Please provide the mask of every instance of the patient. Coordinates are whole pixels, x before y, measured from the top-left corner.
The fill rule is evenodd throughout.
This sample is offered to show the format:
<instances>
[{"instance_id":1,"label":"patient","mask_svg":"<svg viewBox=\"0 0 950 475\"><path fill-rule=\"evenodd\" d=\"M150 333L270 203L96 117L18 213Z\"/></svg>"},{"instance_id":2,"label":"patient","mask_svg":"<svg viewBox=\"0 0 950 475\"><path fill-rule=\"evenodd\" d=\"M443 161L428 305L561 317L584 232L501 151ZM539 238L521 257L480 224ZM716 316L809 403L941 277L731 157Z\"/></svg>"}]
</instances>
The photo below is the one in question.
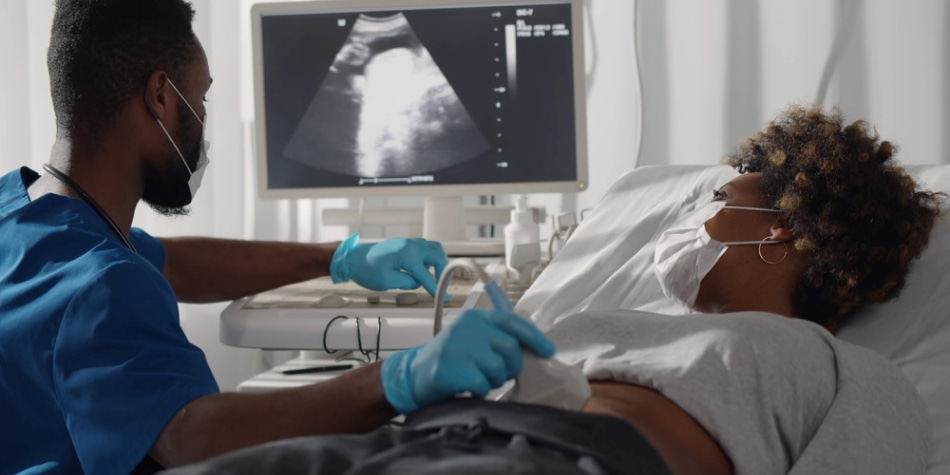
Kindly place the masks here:
<instances>
[{"instance_id":1,"label":"patient","mask_svg":"<svg viewBox=\"0 0 950 475\"><path fill-rule=\"evenodd\" d=\"M449 402L409 415L406 429L355 436L313 438L264 446L178 470L172 473L252 473L278 469L286 474L298 468L324 473L362 467L362 473L394 473L408 468L415 473L475 473L524 471L518 473L613 473L674 474L787 473L831 415L836 383L843 378L834 362L866 354L839 345L830 334L867 304L886 301L899 295L911 263L925 248L944 195L918 190L916 183L891 160L895 149L861 120L847 126L838 112L793 106L739 147L726 161L743 174L711 193L710 200L667 229L656 246L655 265L664 293L702 313L731 315L668 317L627 315L574 315L556 323L549 333L568 362L583 362L594 393L581 414L536 407L468 400ZM868 354L873 377L897 387L895 413L918 414L913 388L891 367ZM725 367L699 370L703 360L748 325L750 337L765 344L766 354L730 349L718 356ZM798 360L788 374L754 374L756 381L748 386L743 371L759 372L756 359ZM640 348L619 348L620 343L656 339L663 361L628 357ZM675 370L671 380L686 387L693 378L706 391L684 395L657 376L659 367ZM684 338L713 335L713 344L694 352L696 345L672 347ZM681 371L663 358L679 353L692 360ZM743 421L745 399L777 399L747 411L749 421ZM740 414L731 422L715 421L714 413ZM728 425L755 428L747 433L730 434ZM767 407L787 408L793 415L770 414ZM672 334L684 328L703 328L694 334ZM599 333L609 335L601 342L586 337ZM760 453L759 446L774 447L774 453ZM779 393L770 393L765 385L775 383ZM889 427L871 427L885 437ZM807 409L800 418L794 410Z\"/></svg>"},{"instance_id":2,"label":"patient","mask_svg":"<svg viewBox=\"0 0 950 475\"><path fill-rule=\"evenodd\" d=\"M940 194L919 191L915 182L893 163L894 145L881 141L862 120L845 126L839 113L825 113L816 108L792 107L765 128L744 142L726 161L743 174L716 190L704 216L702 208L696 211L694 224L703 225L713 243L727 243L723 251L692 234L696 242L686 242L681 223L672 225L680 241L663 248L665 233L657 245L657 271L664 293L703 313L758 311L815 322L834 332L842 322L867 304L894 299L903 287L910 262L922 253L939 210ZM584 411L615 415L632 423L659 449L674 473L730 473L728 457L692 418L665 397L649 389L627 384L593 383L595 395ZM720 258L704 261L703 248L711 248ZM676 274L678 266L694 274L688 279Z\"/></svg>"}]
</instances>

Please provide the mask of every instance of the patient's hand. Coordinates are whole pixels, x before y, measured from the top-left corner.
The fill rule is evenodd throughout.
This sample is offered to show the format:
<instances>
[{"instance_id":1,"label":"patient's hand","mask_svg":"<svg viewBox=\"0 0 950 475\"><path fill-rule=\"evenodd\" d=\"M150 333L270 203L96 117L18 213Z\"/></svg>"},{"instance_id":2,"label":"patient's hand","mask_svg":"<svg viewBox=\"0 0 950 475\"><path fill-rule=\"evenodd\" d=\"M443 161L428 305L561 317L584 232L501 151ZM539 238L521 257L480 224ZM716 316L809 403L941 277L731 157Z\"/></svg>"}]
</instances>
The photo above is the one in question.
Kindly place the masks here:
<instances>
[{"instance_id":1,"label":"patient's hand","mask_svg":"<svg viewBox=\"0 0 950 475\"><path fill-rule=\"evenodd\" d=\"M581 412L613 416L625 420L636 428L658 451L674 475L704 475L733 474L731 462L719 445L694 419L671 400L652 389L631 384L608 381L591 381L592 396Z\"/></svg>"}]
</instances>

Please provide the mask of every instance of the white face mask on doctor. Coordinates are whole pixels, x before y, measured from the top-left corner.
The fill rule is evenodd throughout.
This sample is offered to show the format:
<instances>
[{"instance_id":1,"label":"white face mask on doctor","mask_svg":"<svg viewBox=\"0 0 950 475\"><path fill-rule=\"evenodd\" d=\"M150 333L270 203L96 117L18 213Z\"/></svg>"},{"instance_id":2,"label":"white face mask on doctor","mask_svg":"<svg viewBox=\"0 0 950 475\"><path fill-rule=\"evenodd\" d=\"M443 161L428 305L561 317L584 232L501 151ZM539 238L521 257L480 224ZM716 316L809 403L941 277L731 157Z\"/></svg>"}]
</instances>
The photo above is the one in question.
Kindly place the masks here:
<instances>
[{"instance_id":1,"label":"white face mask on doctor","mask_svg":"<svg viewBox=\"0 0 950 475\"><path fill-rule=\"evenodd\" d=\"M191 111L202 126L202 141L199 158L196 165L196 169L192 172L179 148L169 133L160 120L156 116L156 120L180 157L186 169L190 175L188 183L192 201L193 200L201 184L204 172L210 161L208 155L208 150L210 147L210 142L205 140L206 134L206 119L203 121L169 78L169 84Z\"/></svg>"},{"instance_id":2,"label":"white face mask on doctor","mask_svg":"<svg viewBox=\"0 0 950 475\"><path fill-rule=\"evenodd\" d=\"M654 254L654 271L659 280L662 291L666 296L692 308L697 297L702 279L708 274L729 246L745 245L779 244L784 242L771 240L719 242L711 238L705 227L705 223L723 209L730 209L776 213L782 211L767 208L732 206L720 201L711 201L685 216L662 233L657 243ZM780 262L767 262L776 264Z\"/></svg>"}]
</instances>

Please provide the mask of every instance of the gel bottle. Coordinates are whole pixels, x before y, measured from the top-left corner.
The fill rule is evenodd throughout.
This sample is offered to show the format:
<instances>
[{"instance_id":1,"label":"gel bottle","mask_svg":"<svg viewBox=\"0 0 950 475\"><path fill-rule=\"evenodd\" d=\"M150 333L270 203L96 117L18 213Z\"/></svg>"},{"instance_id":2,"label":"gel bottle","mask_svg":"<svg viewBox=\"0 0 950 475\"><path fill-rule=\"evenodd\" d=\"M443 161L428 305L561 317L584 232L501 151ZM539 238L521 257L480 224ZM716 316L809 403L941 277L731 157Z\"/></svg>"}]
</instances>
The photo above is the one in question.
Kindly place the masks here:
<instances>
[{"instance_id":1,"label":"gel bottle","mask_svg":"<svg viewBox=\"0 0 950 475\"><path fill-rule=\"evenodd\" d=\"M532 210L527 207L527 196L521 195L517 198L515 207L511 212L510 223L504 227L505 241L505 262L510 274L519 285L525 285L529 283L533 270L540 262L541 252L538 225L535 223Z\"/></svg>"}]
</instances>

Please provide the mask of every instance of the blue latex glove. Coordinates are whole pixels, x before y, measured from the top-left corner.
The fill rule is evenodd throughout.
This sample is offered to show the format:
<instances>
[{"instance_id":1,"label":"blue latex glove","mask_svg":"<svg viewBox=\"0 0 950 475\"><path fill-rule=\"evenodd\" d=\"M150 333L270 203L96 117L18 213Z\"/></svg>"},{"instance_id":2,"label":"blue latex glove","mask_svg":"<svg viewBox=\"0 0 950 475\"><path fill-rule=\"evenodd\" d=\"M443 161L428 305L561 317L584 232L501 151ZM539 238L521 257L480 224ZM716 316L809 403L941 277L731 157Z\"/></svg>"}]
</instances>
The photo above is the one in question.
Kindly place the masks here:
<instances>
[{"instance_id":1,"label":"blue latex glove","mask_svg":"<svg viewBox=\"0 0 950 475\"><path fill-rule=\"evenodd\" d=\"M419 238L411 239L392 239L378 243L360 244L358 234L354 234L340 244L335 252L331 262L330 273L334 284L351 280L368 289L381 291L392 289L415 289L422 285L429 294L435 296L437 281L449 261L440 243ZM434 267L436 272L435 278L429 271L429 267Z\"/></svg>"},{"instance_id":2,"label":"blue latex glove","mask_svg":"<svg viewBox=\"0 0 950 475\"><path fill-rule=\"evenodd\" d=\"M523 369L522 346L544 358L554 355L554 345L545 335L527 320L515 314L489 310L467 310L451 325L438 334L433 340L424 345L396 353L384 360L381 370L381 378L385 396L392 407L402 414L439 402L465 392L471 392L474 396L483 397L492 389L519 375Z\"/></svg>"}]
</instances>

